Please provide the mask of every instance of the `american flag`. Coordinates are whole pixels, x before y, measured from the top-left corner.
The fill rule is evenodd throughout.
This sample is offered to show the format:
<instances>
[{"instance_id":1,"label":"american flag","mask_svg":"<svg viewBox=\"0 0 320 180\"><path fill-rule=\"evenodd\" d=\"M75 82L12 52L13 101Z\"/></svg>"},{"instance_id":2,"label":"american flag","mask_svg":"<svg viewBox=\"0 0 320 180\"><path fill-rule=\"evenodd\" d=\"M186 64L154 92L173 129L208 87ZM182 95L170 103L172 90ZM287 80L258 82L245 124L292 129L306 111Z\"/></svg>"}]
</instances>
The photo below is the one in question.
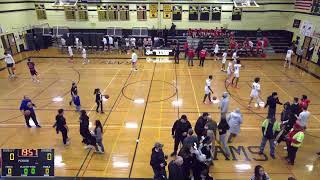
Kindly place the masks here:
<instances>
[{"instance_id":1,"label":"american flag","mask_svg":"<svg viewBox=\"0 0 320 180\"><path fill-rule=\"evenodd\" d=\"M295 9L310 11L311 11L313 3L313 0L295 0L295 7L294 5Z\"/></svg>"}]
</instances>

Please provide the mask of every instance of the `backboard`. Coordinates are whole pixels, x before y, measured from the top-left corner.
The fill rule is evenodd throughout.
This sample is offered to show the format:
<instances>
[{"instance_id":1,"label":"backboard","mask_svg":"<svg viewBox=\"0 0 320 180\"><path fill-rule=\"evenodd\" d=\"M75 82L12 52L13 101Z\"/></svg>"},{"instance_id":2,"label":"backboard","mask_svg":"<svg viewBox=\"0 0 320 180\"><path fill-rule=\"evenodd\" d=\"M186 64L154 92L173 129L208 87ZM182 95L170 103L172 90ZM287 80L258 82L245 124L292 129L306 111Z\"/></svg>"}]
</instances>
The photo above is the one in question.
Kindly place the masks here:
<instances>
[{"instance_id":1,"label":"backboard","mask_svg":"<svg viewBox=\"0 0 320 180\"><path fill-rule=\"evenodd\" d=\"M256 3L256 1L254 0L233 0L234 4L235 7L242 8L258 7L260 6Z\"/></svg>"},{"instance_id":2,"label":"backboard","mask_svg":"<svg viewBox=\"0 0 320 180\"><path fill-rule=\"evenodd\" d=\"M52 6L55 7L71 7L69 6L73 7L77 5L78 1L79 0L55 0L55 1Z\"/></svg>"}]
</instances>

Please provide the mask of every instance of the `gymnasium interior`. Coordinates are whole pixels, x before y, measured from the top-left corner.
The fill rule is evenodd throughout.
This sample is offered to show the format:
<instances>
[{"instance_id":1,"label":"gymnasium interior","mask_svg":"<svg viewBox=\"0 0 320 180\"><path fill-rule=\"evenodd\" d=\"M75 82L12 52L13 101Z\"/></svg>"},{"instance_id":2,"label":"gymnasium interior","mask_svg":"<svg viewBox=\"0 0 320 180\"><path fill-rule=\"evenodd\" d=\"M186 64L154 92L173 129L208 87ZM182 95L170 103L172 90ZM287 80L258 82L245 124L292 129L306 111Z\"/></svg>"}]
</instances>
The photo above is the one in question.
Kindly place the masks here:
<instances>
[{"instance_id":1,"label":"gymnasium interior","mask_svg":"<svg viewBox=\"0 0 320 180\"><path fill-rule=\"evenodd\" d=\"M320 0L0 0L0 150L1 179L71 179L144 180L154 179L187 180L204 180L212 178L216 180L249 180L255 173L255 167L260 164L271 180L320 180ZM168 167L171 163L175 163L177 156L172 155L175 141L172 136L172 128L175 121L185 114L193 129L199 117L206 111L218 125L221 119L220 104L224 93L228 93L229 101L228 115L237 110L241 112L243 121L240 128L240 132L232 142L227 144L231 160L227 160L217 132L216 138L210 146L212 150L210 162L206 167L206 177L196 177L195 172L189 169L186 178L174 178ZM271 93L276 92L281 103L292 102L295 97L307 96L310 101L308 108L310 114L304 133L304 140L296 155L294 165L287 162L287 145L284 141L275 146L275 159L269 156L269 143L267 143L263 154L258 153L263 135L262 124L268 114L268 108L261 107L253 101L252 108L248 108L253 81L256 77L260 78L261 91L260 97L264 105ZM89 118L89 129L91 134L95 134L95 121L99 120L103 126L102 142L105 148L104 153L97 153L95 148L85 148L79 130L80 114L71 103L70 90L72 83L76 84L81 102L81 110L85 110ZM221 69L223 52L227 53L227 62L232 62L234 51L241 61L240 77L237 88L228 84L227 73ZM160 144L164 154L166 177L156 177L154 170L150 165L152 149ZM35 105L34 110L41 128L37 128L30 118L30 129L26 125L24 112L19 109L21 102L27 95ZM64 116L68 130L68 145L63 144L61 135L54 127L58 109L64 109ZM192 67L188 65L186 46L198 53L203 49L207 50L203 68L199 65L199 57L195 55ZM212 104L203 103L204 89L209 75L213 76L211 86L213 99ZM97 113L94 89L99 88L104 96L102 101L104 113ZM38 73L38 82L33 82L27 65L28 59L32 60ZM14 78L8 73L5 54L10 54L14 60ZM278 104L275 116L276 121L281 123L283 105ZM284 67L288 50L294 50L290 60L291 68ZM132 68L133 52L137 55L137 71ZM298 49L301 50L302 62L296 61ZM175 62L177 48L180 63ZM215 53L215 45L219 45L219 52Z\"/></svg>"}]
</instances>

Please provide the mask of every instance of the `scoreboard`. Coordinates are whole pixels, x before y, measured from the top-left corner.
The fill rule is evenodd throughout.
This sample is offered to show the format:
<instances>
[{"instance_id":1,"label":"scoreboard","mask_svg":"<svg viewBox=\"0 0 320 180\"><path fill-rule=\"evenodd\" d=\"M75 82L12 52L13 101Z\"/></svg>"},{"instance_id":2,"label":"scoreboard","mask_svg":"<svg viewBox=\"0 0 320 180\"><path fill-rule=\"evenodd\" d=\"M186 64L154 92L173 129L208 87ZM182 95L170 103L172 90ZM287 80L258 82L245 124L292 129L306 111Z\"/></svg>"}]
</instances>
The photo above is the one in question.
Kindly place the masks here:
<instances>
[{"instance_id":1,"label":"scoreboard","mask_svg":"<svg viewBox=\"0 0 320 180\"><path fill-rule=\"evenodd\" d=\"M5 177L12 176L54 176L54 149L1 149L2 167L2 176L7 176Z\"/></svg>"}]
</instances>

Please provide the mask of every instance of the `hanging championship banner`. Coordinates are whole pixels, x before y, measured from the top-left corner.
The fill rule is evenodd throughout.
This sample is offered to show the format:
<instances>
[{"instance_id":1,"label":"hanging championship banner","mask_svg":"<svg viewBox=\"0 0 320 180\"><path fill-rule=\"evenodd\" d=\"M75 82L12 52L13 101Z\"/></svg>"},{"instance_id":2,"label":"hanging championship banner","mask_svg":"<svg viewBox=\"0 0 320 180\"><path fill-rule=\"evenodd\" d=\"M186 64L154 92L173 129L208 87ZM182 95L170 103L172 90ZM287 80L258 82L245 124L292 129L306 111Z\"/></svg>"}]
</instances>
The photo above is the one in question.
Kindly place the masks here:
<instances>
[{"instance_id":1,"label":"hanging championship banner","mask_svg":"<svg viewBox=\"0 0 320 180\"><path fill-rule=\"evenodd\" d=\"M45 8L44 4L35 4L35 9L37 16L37 17L39 20L46 19L47 19L46 11Z\"/></svg>"},{"instance_id":2,"label":"hanging championship banner","mask_svg":"<svg viewBox=\"0 0 320 180\"><path fill-rule=\"evenodd\" d=\"M189 20L198 20L199 8L198 10L199 6L195 5L190 5L189 8Z\"/></svg>"},{"instance_id":3,"label":"hanging championship banner","mask_svg":"<svg viewBox=\"0 0 320 180\"><path fill-rule=\"evenodd\" d=\"M234 6L233 8L232 15L232 20L241 20L242 12L242 8L239 8Z\"/></svg>"},{"instance_id":4,"label":"hanging championship banner","mask_svg":"<svg viewBox=\"0 0 320 180\"><path fill-rule=\"evenodd\" d=\"M211 7L212 9L212 15L211 20L217 20L217 21L221 20L221 7L219 6L213 6Z\"/></svg>"},{"instance_id":5,"label":"hanging championship banner","mask_svg":"<svg viewBox=\"0 0 320 180\"><path fill-rule=\"evenodd\" d=\"M156 4L151 4L149 5L150 11L150 18L157 18L158 12L158 5Z\"/></svg>"},{"instance_id":6,"label":"hanging championship banner","mask_svg":"<svg viewBox=\"0 0 320 180\"><path fill-rule=\"evenodd\" d=\"M172 8L171 5L165 4L163 6L163 18L166 19L171 19L172 12Z\"/></svg>"},{"instance_id":7,"label":"hanging championship banner","mask_svg":"<svg viewBox=\"0 0 320 180\"><path fill-rule=\"evenodd\" d=\"M175 5L172 7L173 19L174 20L182 20L182 6L180 5Z\"/></svg>"},{"instance_id":8,"label":"hanging championship banner","mask_svg":"<svg viewBox=\"0 0 320 180\"><path fill-rule=\"evenodd\" d=\"M79 20L88 20L88 12L87 5L85 4L78 4L77 7L78 12Z\"/></svg>"},{"instance_id":9,"label":"hanging championship banner","mask_svg":"<svg viewBox=\"0 0 320 180\"><path fill-rule=\"evenodd\" d=\"M313 29L313 25L312 23L308 21L304 21L300 30L300 33L305 36L311 37L312 35Z\"/></svg>"}]
</instances>

